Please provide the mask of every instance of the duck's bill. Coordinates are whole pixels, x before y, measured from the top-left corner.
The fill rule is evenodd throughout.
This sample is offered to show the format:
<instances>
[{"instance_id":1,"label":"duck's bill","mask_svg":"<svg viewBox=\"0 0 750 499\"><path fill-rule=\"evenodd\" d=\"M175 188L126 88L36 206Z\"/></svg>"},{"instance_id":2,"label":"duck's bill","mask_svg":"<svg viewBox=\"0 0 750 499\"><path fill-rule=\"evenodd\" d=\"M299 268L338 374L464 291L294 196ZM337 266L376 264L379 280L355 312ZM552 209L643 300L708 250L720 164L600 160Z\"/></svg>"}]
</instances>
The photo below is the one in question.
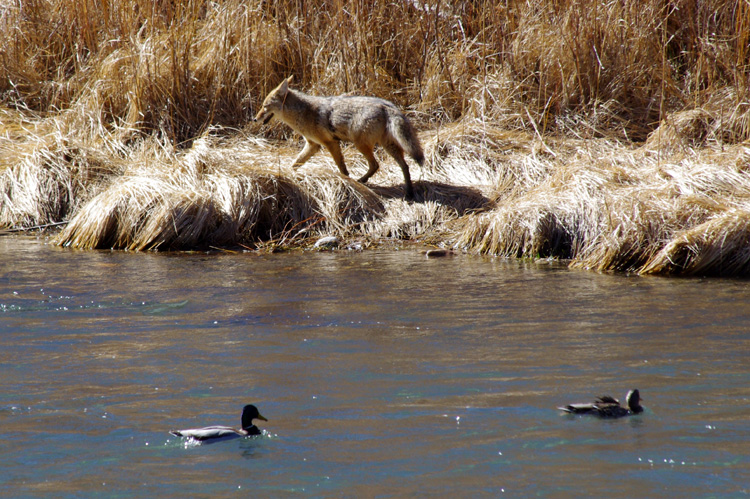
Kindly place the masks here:
<instances>
[{"instance_id":1,"label":"duck's bill","mask_svg":"<svg viewBox=\"0 0 750 499\"><path fill-rule=\"evenodd\" d=\"M256 419L263 420L261 421L266 421L267 423L268 419L263 416L259 414L258 415Z\"/></svg>"}]
</instances>

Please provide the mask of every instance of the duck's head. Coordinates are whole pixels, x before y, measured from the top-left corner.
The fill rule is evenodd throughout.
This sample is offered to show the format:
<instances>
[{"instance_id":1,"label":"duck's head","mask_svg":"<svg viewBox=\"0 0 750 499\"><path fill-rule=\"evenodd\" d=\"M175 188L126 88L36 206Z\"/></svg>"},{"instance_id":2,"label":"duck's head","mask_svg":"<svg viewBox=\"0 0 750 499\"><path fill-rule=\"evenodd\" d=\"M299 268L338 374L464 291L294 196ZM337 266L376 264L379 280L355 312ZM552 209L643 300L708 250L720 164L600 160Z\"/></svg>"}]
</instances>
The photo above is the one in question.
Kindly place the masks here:
<instances>
[{"instance_id":1,"label":"duck's head","mask_svg":"<svg viewBox=\"0 0 750 499\"><path fill-rule=\"evenodd\" d=\"M249 404L244 406L241 419L242 423L242 428L246 430L253 426L253 420L258 419L264 421L268 420L260 414L256 406Z\"/></svg>"},{"instance_id":2,"label":"duck's head","mask_svg":"<svg viewBox=\"0 0 750 499\"><path fill-rule=\"evenodd\" d=\"M634 413L639 413L643 411L643 407L640 404L640 394L638 389L633 389L628 392L626 396L626 402L630 410Z\"/></svg>"}]
</instances>

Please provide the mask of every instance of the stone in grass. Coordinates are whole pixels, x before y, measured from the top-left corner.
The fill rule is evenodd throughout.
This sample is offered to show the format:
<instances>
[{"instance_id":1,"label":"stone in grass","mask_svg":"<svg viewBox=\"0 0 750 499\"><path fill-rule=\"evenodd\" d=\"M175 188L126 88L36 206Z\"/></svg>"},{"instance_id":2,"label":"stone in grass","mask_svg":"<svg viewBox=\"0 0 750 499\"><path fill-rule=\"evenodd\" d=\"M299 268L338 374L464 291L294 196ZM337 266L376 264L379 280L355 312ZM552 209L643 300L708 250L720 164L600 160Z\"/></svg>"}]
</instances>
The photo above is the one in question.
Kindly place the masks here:
<instances>
[{"instance_id":1,"label":"stone in grass","mask_svg":"<svg viewBox=\"0 0 750 499\"><path fill-rule=\"evenodd\" d=\"M317 240L314 244L313 248L322 250L329 249L334 249L338 247L340 243L338 238L335 236L326 236Z\"/></svg>"}]
</instances>

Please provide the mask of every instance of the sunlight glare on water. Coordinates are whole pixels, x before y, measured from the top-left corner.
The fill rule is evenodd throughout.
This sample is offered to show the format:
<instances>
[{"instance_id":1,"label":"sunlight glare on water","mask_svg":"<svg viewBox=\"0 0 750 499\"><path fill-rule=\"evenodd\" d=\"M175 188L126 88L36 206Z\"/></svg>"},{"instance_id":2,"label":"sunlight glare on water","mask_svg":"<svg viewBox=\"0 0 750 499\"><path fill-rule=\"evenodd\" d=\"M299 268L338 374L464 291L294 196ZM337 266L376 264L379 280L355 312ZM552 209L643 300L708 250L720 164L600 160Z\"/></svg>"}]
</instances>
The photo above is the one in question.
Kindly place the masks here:
<instances>
[{"instance_id":1,"label":"sunlight glare on water","mask_svg":"<svg viewBox=\"0 0 750 499\"><path fill-rule=\"evenodd\" d=\"M605 485L607 497L737 497L749 494L750 471L750 283L743 280L647 278L568 270L558 264L461 256L429 260L416 250L351 252L294 252L275 255L74 251L57 248L31 237L0 237L0 422L3 426L0 485L7 497L198 496L460 496L555 497L600 495ZM256 421L265 435L197 446L167 433L171 430L216 424L238 426L243 404L255 403L269 422ZM628 419L606 420L561 414L555 407L608 394L622 399L630 388L640 388L646 413Z\"/></svg>"}]
</instances>

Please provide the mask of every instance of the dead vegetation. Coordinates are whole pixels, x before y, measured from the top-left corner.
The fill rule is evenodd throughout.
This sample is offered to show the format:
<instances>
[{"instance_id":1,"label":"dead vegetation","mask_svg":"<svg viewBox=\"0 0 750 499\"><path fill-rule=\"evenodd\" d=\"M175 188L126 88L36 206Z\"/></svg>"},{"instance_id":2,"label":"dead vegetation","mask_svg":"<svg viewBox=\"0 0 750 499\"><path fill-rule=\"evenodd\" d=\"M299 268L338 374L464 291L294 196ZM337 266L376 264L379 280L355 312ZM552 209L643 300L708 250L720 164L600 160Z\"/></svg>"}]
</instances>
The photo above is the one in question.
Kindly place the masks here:
<instances>
[{"instance_id":1,"label":"dead vegetation","mask_svg":"<svg viewBox=\"0 0 750 499\"><path fill-rule=\"evenodd\" d=\"M17 229L65 222L56 243L80 248L169 249L220 247L275 248L303 245L323 234L372 242L387 239L417 240L477 253L511 257L554 257L584 269L662 274L743 275L750 273L750 79L750 4L744 1L673 2L513 2L374 1L259 2L187 0L176 1L14 0L0 7L0 227ZM266 92L291 73L307 92L322 94L353 92L384 97L404 107L419 128L428 162L423 169L412 166L417 202L405 203L397 167L388 158L367 187L336 174L331 159L321 153L297 172L288 167L301 145L282 125L264 129L247 123ZM356 152L346 151L354 179L367 169Z\"/></svg>"}]
</instances>

